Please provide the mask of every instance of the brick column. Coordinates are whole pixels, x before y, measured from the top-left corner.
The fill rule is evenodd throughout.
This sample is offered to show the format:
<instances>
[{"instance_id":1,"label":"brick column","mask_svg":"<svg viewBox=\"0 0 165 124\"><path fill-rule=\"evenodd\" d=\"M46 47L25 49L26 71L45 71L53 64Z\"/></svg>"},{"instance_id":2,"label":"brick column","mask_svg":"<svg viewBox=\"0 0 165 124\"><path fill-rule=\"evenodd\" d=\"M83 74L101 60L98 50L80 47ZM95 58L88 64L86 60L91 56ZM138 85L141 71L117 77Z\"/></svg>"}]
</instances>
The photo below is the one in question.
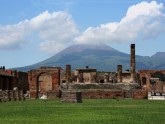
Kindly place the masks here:
<instances>
[{"instance_id":1,"label":"brick column","mask_svg":"<svg viewBox=\"0 0 165 124\"><path fill-rule=\"evenodd\" d=\"M130 63L130 67L131 77L132 81L130 82L135 83L136 81L136 70L135 57L135 44L131 44L130 48L131 50Z\"/></svg>"},{"instance_id":2,"label":"brick column","mask_svg":"<svg viewBox=\"0 0 165 124\"><path fill-rule=\"evenodd\" d=\"M71 65L66 65L66 82L70 82L71 80L70 81L71 77Z\"/></svg>"}]
</instances>

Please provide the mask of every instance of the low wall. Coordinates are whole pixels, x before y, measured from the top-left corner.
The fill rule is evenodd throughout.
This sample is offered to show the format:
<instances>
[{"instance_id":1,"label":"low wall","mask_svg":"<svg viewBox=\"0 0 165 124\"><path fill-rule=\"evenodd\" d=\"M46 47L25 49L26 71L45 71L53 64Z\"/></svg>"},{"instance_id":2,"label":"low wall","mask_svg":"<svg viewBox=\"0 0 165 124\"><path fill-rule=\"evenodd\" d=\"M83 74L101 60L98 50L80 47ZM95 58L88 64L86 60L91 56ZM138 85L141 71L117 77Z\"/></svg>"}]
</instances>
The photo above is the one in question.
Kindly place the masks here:
<instances>
[{"instance_id":1,"label":"low wall","mask_svg":"<svg viewBox=\"0 0 165 124\"><path fill-rule=\"evenodd\" d=\"M72 90L77 89L81 90L86 89L87 91L87 89L91 90L90 89L98 90L96 89L105 90L103 89L107 90L105 89L112 90L128 90L137 89L139 88L138 84L134 83L126 84L128 83L89 83L91 84L80 83L74 84L70 83L69 85L67 84L62 84L62 86L61 86L64 91L65 89L68 90L68 89L70 90L74 89Z\"/></svg>"},{"instance_id":2,"label":"low wall","mask_svg":"<svg viewBox=\"0 0 165 124\"><path fill-rule=\"evenodd\" d=\"M88 91L83 91L82 94L82 98L85 99L113 99L120 98L124 98L124 92L122 91L116 91L102 90L86 90Z\"/></svg>"},{"instance_id":3,"label":"low wall","mask_svg":"<svg viewBox=\"0 0 165 124\"><path fill-rule=\"evenodd\" d=\"M56 99L60 97L61 95L62 94L58 91L47 91L46 93L47 95L47 99Z\"/></svg>"},{"instance_id":4,"label":"low wall","mask_svg":"<svg viewBox=\"0 0 165 124\"><path fill-rule=\"evenodd\" d=\"M37 99L56 99L60 97L61 93L60 91L53 90L49 90L51 91L48 91L44 94L39 93L38 96L39 98ZM30 99L36 99L36 91L31 91L30 94Z\"/></svg>"},{"instance_id":5,"label":"low wall","mask_svg":"<svg viewBox=\"0 0 165 124\"><path fill-rule=\"evenodd\" d=\"M69 102L82 103L82 93L81 92L69 91L63 91L61 95L61 100L65 102Z\"/></svg>"},{"instance_id":6,"label":"low wall","mask_svg":"<svg viewBox=\"0 0 165 124\"><path fill-rule=\"evenodd\" d=\"M140 90L135 90L133 93L133 98L136 99L147 99L148 93L148 91Z\"/></svg>"},{"instance_id":7,"label":"low wall","mask_svg":"<svg viewBox=\"0 0 165 124\"><path fill-rule=\"evenodd\" d=\"M80 91L82 95L82 99L122 99L126 98L141 99L147 99L147 92L145 91L139 90L127 91L117 90L119 91L105 90L80 90ZM65 96L70 97L70 95L67 96L66 94L68 93L69 94L76 93L76 91L63 91L65 92ZM63 95L61 96L64 97ZM61 93L63 94L63 92Z\"/></svg>"},{"instance_id":8,"label":"low wall","mask_svg":"<svg viewBox=\"0 0 165 124\"><path fill-rule=\"evenodd\" d=\"M12 101L20 100L24 100L25 99L23 93L23 91L21 90L3 90L5 91L1 90L0 93L0 99L1 103L2 101L6 102L4 101L9 101L14 100Z\"/></svg>"}]
</instances>

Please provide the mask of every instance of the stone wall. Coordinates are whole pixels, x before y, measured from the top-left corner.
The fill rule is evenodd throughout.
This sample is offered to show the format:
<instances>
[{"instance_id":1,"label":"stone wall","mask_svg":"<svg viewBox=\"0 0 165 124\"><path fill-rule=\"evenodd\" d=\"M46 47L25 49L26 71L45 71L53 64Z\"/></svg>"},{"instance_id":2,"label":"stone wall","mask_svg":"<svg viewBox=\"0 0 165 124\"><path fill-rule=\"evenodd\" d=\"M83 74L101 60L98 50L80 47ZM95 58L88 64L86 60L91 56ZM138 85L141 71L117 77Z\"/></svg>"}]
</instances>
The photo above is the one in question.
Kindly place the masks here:
<instances>
[{"instance_id":1,"label":"stone wall","mask_svg":"<svg viewBox=\"0 0 165 124\"><path fill-rule=\"evenodd\" d=\"M47 94L47 99L56 99L60 97L61 97L61 92L59 91L47 91L46 96Z\"/></svg>"},{"instance_id":2,"label":"stone wall","mask_svg":"<svg viewBox=\"0 0 165 124\"><path fill-rule=\"evenodd\" d=\"M23 91L21 90L6 90L2 91L1 89L0 94L0 99L1 103L2 101L6 102L7 101L11 101L24 100L25 99L23 93Z\"/></svg>"},{"instance_id":3,"label":"stone wall","mask_svg":"<svg viewBox=\"0 0 165 124\"><path fill-rule=\"evenodd\" d=\"M103 90L86 90L88 91L83 91L82 94L82 98L85 99L117 99L115 98L119 99L124 98L124 92L122 91L117 91Z\"/></svg>"},{"instance_id":4,"label":"stone wall","mask_svg":"<svg viewBox=\"0 0 165 124\"><path fill-rule=\"evenodd\" d=\"M147 91L138 90L128 91L130 92L126 91L123 91L119 90L119 91L103 90L86 90L88 91L83 91L82 94L82 99L120 99L127 98L142 99L147 99Z\"/></svg>"},{"instance_id":5,"label":"stone wall","mask_svg":"<svg viewBox=\"0 0 165 124\"><path fill-rule=\"evenodd\" d=\"M62 93L61 100L65 102L69 102L82 103L82 96L81 92L69 91L63 91Z\"/></svg>"},{"instance_id":6,"label":"stone wall","mask_svg":"<svg viewBox=\"0 0 165 124\"><path fill-rule=\"evenodd\" d=\"M116 83L117 81L116 76L116 72L103 72L99 71L97 72L96 81L98 83Z\"/></svg>"},{"instance_id":7,"label":"stone wall","mask_svg":"<svg viewBox=\"0 0 165 124\"><path fill-rule=\"evenodd\" d=\"M101 83L85 84L81 83L83 84L69 84L64 85L64 84L61 86L62 92L75 92L80 91L82 94L82 99L116 99L129 98L142 99L146 99L147 97L147 91L145 91L138 89L138 85L136 84L130 83L132 84L115 83Z\"/></svg>"}]
</instances>

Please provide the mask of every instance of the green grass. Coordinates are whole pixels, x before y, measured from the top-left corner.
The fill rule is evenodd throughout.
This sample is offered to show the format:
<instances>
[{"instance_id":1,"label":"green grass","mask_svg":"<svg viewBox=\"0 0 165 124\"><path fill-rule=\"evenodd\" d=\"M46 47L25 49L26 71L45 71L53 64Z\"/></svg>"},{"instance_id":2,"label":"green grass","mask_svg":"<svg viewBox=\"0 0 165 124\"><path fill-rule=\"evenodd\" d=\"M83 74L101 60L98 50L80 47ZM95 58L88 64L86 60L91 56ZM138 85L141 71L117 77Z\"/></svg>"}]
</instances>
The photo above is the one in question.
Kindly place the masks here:
<instances>
[{"instance_id":1,"label":"green grass","mask_svg":"<svg viewBox=\"0 0 165 124\"><path fill-rule=\"evenodd\" d=\"M0 103L0 124L32 124L36 123L43 124L165 124L165 101L159 101L137 100L113 100L109 99L105 100L106 99L98 100L83 100L83 103L68 103L62 102L59 100L34 100L11 102Z\"/></svg>"}]
</instances>

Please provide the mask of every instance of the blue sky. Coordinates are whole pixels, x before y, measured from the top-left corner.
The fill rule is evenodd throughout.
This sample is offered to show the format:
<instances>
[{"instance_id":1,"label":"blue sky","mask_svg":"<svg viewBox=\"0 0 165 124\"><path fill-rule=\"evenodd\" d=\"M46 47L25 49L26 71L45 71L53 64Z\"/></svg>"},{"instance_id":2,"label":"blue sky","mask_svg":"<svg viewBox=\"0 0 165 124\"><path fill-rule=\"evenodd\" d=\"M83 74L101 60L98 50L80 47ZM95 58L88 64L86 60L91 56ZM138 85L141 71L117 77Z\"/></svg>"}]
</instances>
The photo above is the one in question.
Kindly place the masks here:
<instances>
[{"instance_id":1,"label":"blue sky","mask_svg":"<svg viewBox=\"0 0 165 124\"><path fill-rule=\"evenodd\" d=\"M165 52L165 34L165 0L160 0L154 1L148 0L144 1L138 0L1 0L0 3L0 54L0 59L1 57L0 65L5 66L8 68L19 67L33 64L46 59L57 53L70 45L79 43L84 44L99 44L104 43L122 52L129 53L130 49L129 48L131 43L136 43L136 54L146 56L151 56L157 52Z\"/></svg>"}]
</instances>

